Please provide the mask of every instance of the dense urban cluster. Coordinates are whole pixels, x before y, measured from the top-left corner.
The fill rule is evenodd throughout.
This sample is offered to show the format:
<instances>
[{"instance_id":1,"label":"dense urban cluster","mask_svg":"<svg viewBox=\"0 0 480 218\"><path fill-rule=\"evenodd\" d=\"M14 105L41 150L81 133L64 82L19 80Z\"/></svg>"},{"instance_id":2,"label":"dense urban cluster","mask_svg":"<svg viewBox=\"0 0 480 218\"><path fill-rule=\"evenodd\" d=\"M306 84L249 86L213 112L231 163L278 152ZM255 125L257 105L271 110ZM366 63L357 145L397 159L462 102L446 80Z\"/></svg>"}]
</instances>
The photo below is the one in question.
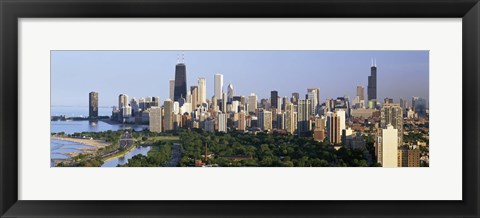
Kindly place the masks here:
<instances>
[{"instance_id":1,"label":"dense urban cluster","mask_svg":"<svg viewBox=\"0 0 480 218\"><path fill-rule=\"evenodd\" d=\"M416 167L429 166L429 113L426 99L412 96L411 105L402 97L396 104L392 98L386 98L381 101L377 100L377 67L373 60L368 78L367 97L365 98L365 88L361 85L356 86L356 95L352 100L347 96L326 99L322 102L319 87L306 88L305 95L296 92L282 98L278 90L272 90L268 98L260 98L254 92L247 96L235 95L234 85L230 84L224 89L223 74L214 74L214 96L207 98L207 78L198 78L198 84L187 89L186 64L179 60L175 67L175 79L170 81L170 96L162 104L159 97L129 98L127 94L120 94L118 98L118 106L114 107L110 119L114 122L149 125L149 131L157 133L183 131L191 135L180 137L182 158L178 163L182 166L227 166L355 166ZM98 119L98 92L91 92L89 96L90 110L89 119ZM248 136L259 141L255 143L247 140ZM336 156L332 156L332 150L337 151ZM337 152L347 152L343 157ZM208 152L208 142L212 143ZM370 138L372 147L368 147ZM294 144L296 148L288 148ZM217 147L223 143L223 148Z\"/></svg>"}]
</instances>

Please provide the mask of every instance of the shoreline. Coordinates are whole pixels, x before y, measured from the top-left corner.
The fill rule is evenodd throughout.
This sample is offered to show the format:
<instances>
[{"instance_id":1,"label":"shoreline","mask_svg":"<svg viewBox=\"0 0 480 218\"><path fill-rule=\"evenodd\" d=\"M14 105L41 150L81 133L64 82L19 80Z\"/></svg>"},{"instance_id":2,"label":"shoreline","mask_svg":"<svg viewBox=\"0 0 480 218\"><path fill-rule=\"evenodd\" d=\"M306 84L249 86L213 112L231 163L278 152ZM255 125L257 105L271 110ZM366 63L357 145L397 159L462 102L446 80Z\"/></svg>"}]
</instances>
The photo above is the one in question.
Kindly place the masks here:
<instances>
[{"instance_id":1,"label":"shoreline","mask_svg":"<svg viewBox=\"0 0 480 218\"><path fill-rule=\"evenodd\" d=\"M96 150L100 149L98 148L103 148L110 145L111 144L103 140L87 139L75 138L64 136L51 136L51 139L57 140L61 140L66 141L78 143L92 147L90 148L78 148L78 150L92 150L92 148Z\"/></svg>"}]
</instances>

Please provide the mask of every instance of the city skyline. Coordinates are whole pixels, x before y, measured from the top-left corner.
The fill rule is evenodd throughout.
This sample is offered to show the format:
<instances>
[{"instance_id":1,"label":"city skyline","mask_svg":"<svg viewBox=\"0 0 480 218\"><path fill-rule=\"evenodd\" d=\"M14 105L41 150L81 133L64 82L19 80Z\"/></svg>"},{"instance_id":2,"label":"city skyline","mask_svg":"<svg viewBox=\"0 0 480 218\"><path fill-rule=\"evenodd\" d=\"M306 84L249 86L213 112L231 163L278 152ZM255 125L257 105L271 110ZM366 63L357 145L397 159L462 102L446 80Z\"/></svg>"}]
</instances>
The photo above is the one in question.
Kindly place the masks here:
<instances>
[{"instance_id":1,"label":"city skyline","mask_svg":"<svg viewBox=\"0 0 480 218\"><path fill-rule=\"evenodd\" d=\"M222 92L227 93L227 88L231 83L235 88L235 95L242 95L248 97L252 92L259 96L257 100L270 97L271 91L278 91L278 97L291 97L293 92L300 92L300 98L304 99L308 88L320 88L320 101L330 98L349 96L351 101L355 97L357 86L368 87L367 77L371 74L372 59L376 59L378 101L382 103L384 98L393 98L397 104L400 98L410 99L414 95L428 100L428 51L52 51L52 83L51 104L57 106L88 106L84 92L99 91L99 107L109 107L115 105L119 94L126 94L137 99L148 96L159 96L161 102L170 97L170 80L175 78L175 66L179 61L179 54L183 56L181 62L186 64L186 87L189 91L191 86L198 86L198 77L206 78L206 95L209 100L214 94L214 78L216 74L222 74ZM61 92L62 88L68 90L68 96ZM408 89L398 84L409 84ZM210 72L200 72L208 68ZM351 64L340 64L346 62Z\"/></svg>"}]
</instances>

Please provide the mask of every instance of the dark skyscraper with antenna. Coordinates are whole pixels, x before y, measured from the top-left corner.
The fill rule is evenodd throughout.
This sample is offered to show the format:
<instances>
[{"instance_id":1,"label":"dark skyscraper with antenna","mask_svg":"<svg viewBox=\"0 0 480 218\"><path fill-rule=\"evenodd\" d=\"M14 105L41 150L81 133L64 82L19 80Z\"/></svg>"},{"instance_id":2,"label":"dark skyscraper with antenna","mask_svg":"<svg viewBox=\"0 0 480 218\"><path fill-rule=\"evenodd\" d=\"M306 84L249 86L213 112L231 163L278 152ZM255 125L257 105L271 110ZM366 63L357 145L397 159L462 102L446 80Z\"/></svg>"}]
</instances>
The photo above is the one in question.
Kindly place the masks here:
<instances>
[{"instance_id":1,"label":"dark skyscraper with antenna","mask_svg":"<svg viewBox=\"0 0 480 218\"><path fill-rule=\"evenodd\" d=\"M370 77L369 75L368 78L368 88L367 92L368 97L368 101L377 99L377 73L376 60L372 60L371 73Z\"/></svg>"},{"instance_id":2,"label":"dark skyscraper with antenna","mask_svg":"<svg viewBox=\"0 0 480 218\"><path fill-rule=\"evenodd\" d=\"M184 63L184 59L182 56L182 61L178 60L175 71L175 80L174 93L174 97L173 101L178 101L181 97L186 98L187 93L186 76L186 66Z\"/></svg>"}]
</instances>

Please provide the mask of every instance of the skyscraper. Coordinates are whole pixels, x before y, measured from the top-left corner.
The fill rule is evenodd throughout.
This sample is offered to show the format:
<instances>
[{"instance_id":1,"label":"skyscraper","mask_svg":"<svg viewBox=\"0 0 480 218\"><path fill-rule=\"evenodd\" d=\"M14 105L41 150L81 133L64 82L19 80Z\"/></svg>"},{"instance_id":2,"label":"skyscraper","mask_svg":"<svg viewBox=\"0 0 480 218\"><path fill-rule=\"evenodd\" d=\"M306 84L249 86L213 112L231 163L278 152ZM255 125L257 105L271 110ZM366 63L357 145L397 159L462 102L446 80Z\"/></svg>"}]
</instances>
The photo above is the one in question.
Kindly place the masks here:
<instances>
[{"instance_id":1,"label":"skyscraper","mask_svg":"<svg viewBox=\"0 0 480 218\"><path fill-rule=\"evenodd\" d=\"M299 94L298 92L294 92L293 94L292 92L291 102L295 105L297 105L299 98Z\"/></svg>"},{"instance_id":2,"label":"skyscraper","mask_svg":"<svg viewBox=\"0 0 480 218\"><path fill-rule=\"evenodd\" d=\"M158 132L156 133L162 132L162 120L161 111L162 113L161 107L156 106L150 108L149 117L149 130L152 132Z\"/></svg>"},{"instance_id":3,"label":"skyscraper","mask_svg":"<svg viewBox=\"0 0 480 218\"><path fill-rule=\"evenodd\" d=\"M89 118L97 118L98 116L98 93L96 92L90 92L89 95Z\"/></svg>"},{"instance_id":4,"label":"skyscraper","mask_svg":"<svg viewBox=\"0 0 480 218\"><path fill-rule=\"evenodd\" d=\"M320 103L320 88L309 88L308 87L307 92L315 92L316 94L316 104L319 105Z\"/></svg>"},{"instance_id":5,"label":"skyscraper","mask_svg":"<svg viewBox=\"0 0 480 218\"><path fill-rule=\"evenodd\" d=\"M214 77L214 94L217 100L218 99L222 99L223 87L223 75L221 74L215 74Z\"/></svg>"},{"instance_id":6,"label":"skyscraper","mask_svg":"<svg viewBox=\"0 0 480 218\"><path fill-rule=\"evenodd\" d=\"M381 112L381 116L380 127L384 129L390 124L391 125L396 129L398 134L397 139L398 137L398 145L401 146L403 145L403 111L399 104L391 104L387 103L382 106Z\"/></svg>"},{"instance_id":7,"label":"skyscraper","mask_svg":"<svg viewBox=\"0 0 480 218\"><path fill-rule=\"evenodd\" d=\"M274 108L278 108L278 91L274 91L276 90L272 91L271 92L271 97L270 95L271 103L271 107Z\"/></svg>"},{"instance_id":8,"label":"skyscraper","mask_svg":"<svg viewBox=\"0 0 480 218\"><path fill-rule=\"evenodd\" d=\"M418 98L415 102L415 105L413 109L414 109L415 113L417 113L418 117L421 118L426 117L427 113L426 114L427 105L426 100L422 98Z\"/></svg>"},{"instance_id":9,"label":"skyscraper","mask_svg":"<svg viewBox=\"0 0 480 218\"><path fill-rule=\"evenodd\" d=\"M227 113L227 95L226 93L222 93L222 112Z\"/></svg>"},{"instance_id":10,"label":"skyscraper","mask_svg":"<svg viewBox=\"0 0 480 218\"><path fill-rule=\"evenodd\" d=\"M241 131L245 131L246 127L246 118L245 111L244 113L243 111L239 113L239 115L237 129Z\"/></svg>"},{"instance_id":11,"label":"skyscraper","mask_svg":"<svg viewBox=\"0 0 480 218\"><path fill-rule=\"evenodd\" d=\"M183 58L182 57L182 62L177 63L175 70L175 77L174 96L173 101L178 101L178 99L182 97L185 98L187 95L187 88L186 79L187 81L186 74L186 66L183 62Z\"/></svg>"},{"instance_id":12,"label":"skyscraper","mask_svg":"<svg viewBox=\"0 0 480 218\"><path fill-rule=\"evenodd\" d=\"M310 115L315 115L316 113L316 108L318 104L319 100L319 93L318 95L319 89L317 88L311 88L307 89L307 96L311 103Z\"/></svg>"},{"instance_id":13,"label":"skyscraper","mask_svg":"<svg viewBox=\"0 0 480 218\"><path fill-rule=\"evenodd\" d=\"M230 83L227 88L227 93L228 101L226 102L231 103L233 100L234 92L234 88L232 84Z\"/></svg>"},{"instance_id":14,"label":"skyscraper","mask_svg":"<svg viewBox=\"0 0 480 218\"><path fill-rule=\"evenodd\" d=\"M124 94L120 94L119 96L119 100L118 104L119 102L118 108L121 109L123 107L128 106L128 95Z\"/></svg>"},{"instance_id":15,"label":"skyscraper","mask_svg":"<svg viewBox=\"0 0 480 218\"><path fill-rule=\"evenodd\" d=\"M132 116L133 116L137 115L140 110L138 109L140 108L138 103L135 97L132 97L131 101L130 99L130 105L132 109Z\"/></svg>"},{"instance_id":16,"label":"skyscraper","mask_svg":"<svg viewBox=\"0 0 480 218\"><path fill-rule=\"evenodd\" d=\"M174 99L175 82L175 81L176 80L170 80L169 83L169 97L170 99Z\"/></svg>"},{"instance_id":17,"label":"skyscraper","mask_svg":"<svg viewBox=\"0 0 480 218\"><path fill-rule=\"evenodd\" d=\"M368 94L368 101L376 101L377 99L377 72L376 61L375 59L375 63L372 59L371 74L372 75L368 76Z\"/></svg>"},{"instance_id":18,"label":"skyscraper","mask_svg":"<svg viewBox=\"0 0 480 218\"><path fill-rule=\"evenodd\" d=\"M168 99L164 101L164 130L166 131L175 129L174 128L173 124L174 106L174 102L170 99Z\"/></svg>"},{"instance_id":19,"label":"skyscraper","mask_svg":"<svg viewBox=\"0 0 480 218\"><path fill-rule=\"evenodd\" d=\"M258 113L258 125L262 130L267 131L272 129L272 113L269 111L265 111L265 110Z\"/></svg>"},{"instance_id":20,"label":"skyscraper","mask_svg":"<svg viewBox=\"0 0 480 218\"><path fill-rule=\"evenodd\" d=\"M365 106L365 101L364 86L360 86L362 85L358 86L357 85L356 92L356 97L357 97L356 99L358 100L357 105L354 105L358 108L364 108Z\"/></svg>"},{"instance_id":21,"label":"skyscraper","mask_svg":"<svg viewBox=\"0 0 480 218\"><path fill-rule=\"evenodd\" d=\"M364 92L364 86L359 85L358 87L357 85L356 92L356 96L358 96L360 101L364 101L365 100L364 97L365 97Z\"/></svg>"},{"instance_id":22,"label":"skyscraper","mask_svg":"<svg viewBox=\"0 0 480 218\"><path fill-rule=\"evenodd\" d=\"M341 118L334 112L328 112L327 115L326 123L327 135L327 139L329 140L330 144L340 144L341 142L341 137L340 120Z\"/></svg>"},{"instance_id":23,"label":"skyscraper","mask_svg":"<svg viewBox=\"0 0 480 218\"><path fill-rule=\"evenodd\" d=\"M198 104L199 104L198 97L199 97L198 92L198 86L191 86L190 90L191 94L191 101L192 111L194 111L196 109Z\"/></svg>"},{"instance_id":24,"label":"skyscraper","mask_svg":"<svg viewBox=\"0 0 480 218\"><path fill-rule=\"evenodd\" d=\"M257 104L258 100L256 95L254 94L256 93L251 93L250 97L249 95L248 97L248 101L247 112L250 113L255 113L255 112L257 108Z\"/></svg>"},{"instance_id":25,"label":"skyscraper","mask_svg":"<svg viewBox=\"0 0 480 218\"><path fill-rule=\"evenodd\" d=\"M306 99L307 100L298 100L298 125L297 129L298 135L302 135L307 132L310 131L309 119L311 107L311 103L310 100Z\"/></svg>"},{"instance_id":26,"label":"skyscraper","mask_svg":"<svg viewBox=\"0 0 480 218\"><path fill-rule=\"evenodd\" d=\"M295 130L295 122L296 124L295 117L295 106L293 105L294 104L289 102L285 104L286 118L286 129L288 133L293 134L294 134Z\"/></svg>"},{"instance_id":27,"label":"skyscraper","mask_svg":"<svg viewBox=\"0 0 480 218\"><path fill-rule=\"evenodd\" d=\"M340 133L344 130L346 129L346 111L344 110L339 110L337 111L336 112L338 118L339 116L339 123L340 129Z\"/></svg>"},{"instance_id":28,"label":"skyscraper","mask_svg":"<svg viewBox=\"0 0 480 218\"><path fill-rule=\"evenodd\" d=\"M406 117L407 112L408 104L407 100L403 98L400 98L400 106L402 109L404 117L405 115Z\"/></svg>"},{"instance_id":29,"label":"skyscraper","mask_svg":"<svg viewBox=\"0 0 480 218\"><path fill-rule=\"evenodd\" d=\"M198 104L202 104L207 102L206 87L206 79L204 78L198 78Z\"/></svg>"},{"instance_id":30,"label":"skyscraper","mask_svg":"<svg viewBox=\"0 0 480 218\"><path fill-rule=\"evenodd\" d=\"M217 117L218 125L218 131L221 132L225 132L226 134L227 130L227 114L223 113L218 113Z\"/></svg>"},{"instance_id":31,"label":"skyscraper","mask_svg":"<svg viewBox=\"0 0 480 218\"><path fill-rule=\"evenodd\" d=\"M390 123L386 127L381 130L381 134L377 141L377 157L378 163L381 163L383 167L398 167L398 139L397 141L398 135L398 130L394 128Z\"/></svg>"}]
</instances>

